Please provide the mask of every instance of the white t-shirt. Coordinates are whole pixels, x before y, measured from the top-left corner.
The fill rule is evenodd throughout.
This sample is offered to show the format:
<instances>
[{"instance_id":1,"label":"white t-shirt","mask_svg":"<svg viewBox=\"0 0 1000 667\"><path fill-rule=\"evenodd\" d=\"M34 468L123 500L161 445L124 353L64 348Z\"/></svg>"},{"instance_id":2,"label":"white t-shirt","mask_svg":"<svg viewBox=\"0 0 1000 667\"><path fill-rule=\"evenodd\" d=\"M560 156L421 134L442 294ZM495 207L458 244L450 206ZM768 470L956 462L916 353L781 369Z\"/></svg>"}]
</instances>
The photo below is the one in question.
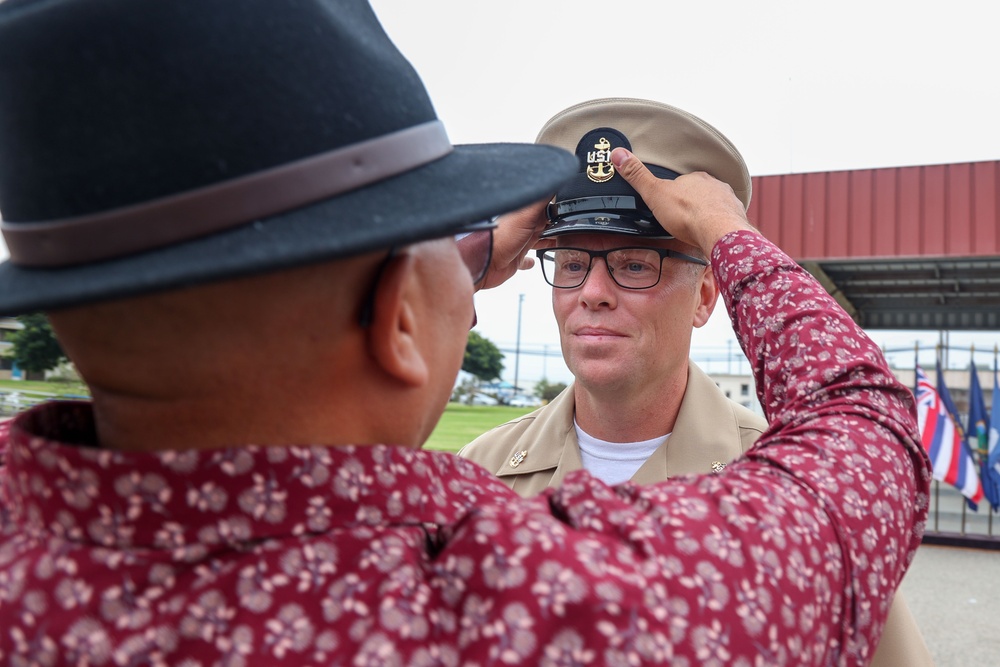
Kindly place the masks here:
<instances>
[{"instance_id":1,"label":"white t-shirt","mask_svg":"<svg viewBox=\"0 0 1000 667\"><path fill-rule=\"evenodd\" d=\"M574 425L578 440L583 467L596 477L608 484L618 484L629 480L658 447L666 441L670 434L643 441L618 443L601 440L590 435L581 429L574 418Z\"/></svg>"}]
</instances>

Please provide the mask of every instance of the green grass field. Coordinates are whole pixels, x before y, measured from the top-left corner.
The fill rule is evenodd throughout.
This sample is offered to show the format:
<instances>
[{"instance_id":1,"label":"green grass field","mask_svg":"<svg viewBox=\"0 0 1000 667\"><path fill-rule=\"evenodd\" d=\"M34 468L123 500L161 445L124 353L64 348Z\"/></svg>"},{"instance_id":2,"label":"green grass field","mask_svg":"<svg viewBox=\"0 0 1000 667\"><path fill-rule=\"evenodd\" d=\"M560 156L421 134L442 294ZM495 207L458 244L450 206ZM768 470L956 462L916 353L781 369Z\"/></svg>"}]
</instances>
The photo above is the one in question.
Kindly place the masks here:
<instances>
[{"instance_id":1,"label":"green grass field","mask_svg":"<svg viewBox=\"0 0 1000 667\"><path fill-rule=\"evenodd\" d=\"M532 412L533 408L517 408L502 406L473 406L449 403L437 426L426 443L425 448L450 451L457 451L464 445L493 427L522 415Z\"/></svg>"},{"instance_id":2,"label":"green grass field","mask_svg":"<svg viewBox=\"0 0 1000 667\"><path fill-rule=\"evenodd\" d=\"M493 427L522 415L532 412L532 408L515 408L503 406L472 406L449 403L440 421L425 445L429 449L456 451L469 442ZM77 383L14 381L0 380L0 392L20 392L25 398L34 397L25 392L38 392L53 396L66 396L79 397L88 394L85 385Z\"/></svg>"},{"instance_id":3,"label":"green grass field","mask_svg":"<svg viewBox=\"0 0 1000 667\"><path fill-rule=\"evenodd\" d=\"M87 389L81 382L47 382L4 380L0 380L0 392L35 392L60 396L72 396L76 397L90 395Z\"/></svg>"}]
</instances>

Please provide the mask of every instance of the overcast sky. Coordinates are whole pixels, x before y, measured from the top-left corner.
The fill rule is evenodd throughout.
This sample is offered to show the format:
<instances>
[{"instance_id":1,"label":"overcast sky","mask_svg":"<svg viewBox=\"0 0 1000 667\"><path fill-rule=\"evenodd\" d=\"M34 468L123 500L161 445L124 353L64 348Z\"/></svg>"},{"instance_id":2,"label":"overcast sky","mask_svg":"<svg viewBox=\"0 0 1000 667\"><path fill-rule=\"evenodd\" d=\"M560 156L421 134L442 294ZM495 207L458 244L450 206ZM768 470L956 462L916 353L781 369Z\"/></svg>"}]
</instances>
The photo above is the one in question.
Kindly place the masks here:
<instances>
[{"instance_id":1,"label":"overcast sky","mask_svg":"<svg viewBox=\"0 0 1000 667\"><path fill-rule=\"evenodd\" d=\"M855 0L832 3L761 0L731 2L644 0L506 0L497 3L462 0L375 0L372 4L389 34L420 72L453 143L532 141L541 125L559 110L587 99L610 96L644 97L671 104L699 115L727 135L741 151L753 175L992 160L1000 159L1000 38L1000 4L988 0L947 2ZM551 312L549 292L536 268L500 288L477 295L478 331L504 349L516 348L519 294L525 294L521 310L519 380L528 385L546 375L555 382L571 379L560 359L529 353L558 350L558 337ZM736 344L721 306L707 326L695 333L695 358ZM878 343L911 347L916 339L933 346L938 334L870 332ZM997 336L978 336L976 348L992 348ZM507 354L505 379L514 378L515 357ZM952 334L952 344L973 340L968 335Z\"/></svg>"},{"instance_id":2,"label":"overcast sky","mask_svg":"<svg viewBox=\"0 0 1000 667\"><path fill-rule=\"evenodd\" d=\"M650 98L692 111L722 131L740 149L753 175L992 160L1000 159L1000 10L995 2L854 1L831 3L758 0L751 2L620 0L509 0L489 3L454 0L374 0L373 5L387 31L422 76L454 143L533 141L543 122L563 108L587 99L611 96ZM478 331L505 349L516 348L519 295L523 293L519 384L536 381L544 372L552 381L570 379L559 358L531 356L524 351L558 350L558 336L551 311L549 292L536 268L500 288L477 294ZM693 357L722 353L736 342L723 309L719 306L708 325L696 332ZM936 332L870 332L877 343L911 349L916 340L929 347L938 341ZM950 342L991 350L998 337L952 333ZM515 356L508 353L506 379L513 380ZM897 363L912 364L912 353L904 353ZM727 365L713 362L711 370L725 373Z\"/></svg>"}]
</instances>

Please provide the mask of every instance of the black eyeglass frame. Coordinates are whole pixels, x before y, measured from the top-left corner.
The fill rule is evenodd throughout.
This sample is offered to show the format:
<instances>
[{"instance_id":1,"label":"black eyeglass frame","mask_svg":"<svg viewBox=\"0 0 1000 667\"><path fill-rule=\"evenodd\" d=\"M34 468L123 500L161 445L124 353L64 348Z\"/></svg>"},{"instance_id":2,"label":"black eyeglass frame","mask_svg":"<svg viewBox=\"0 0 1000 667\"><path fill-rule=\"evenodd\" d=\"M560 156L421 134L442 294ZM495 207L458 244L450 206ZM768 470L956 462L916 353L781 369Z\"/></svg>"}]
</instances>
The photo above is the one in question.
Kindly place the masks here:
<instances>
[{"instance_id":1,"label":"black eyeglass frame","mask_svg":"<svg viewBox=\"0 0 1000 667\"><path fill-rule=\"evenodd\" d=\"M498 215L488 220L478 221L465 226L453 232L455 239L461 254L461 241L466 237L477 232L489 230L488 247L483 265L477 275L473 275L473 285L478 285L485 278L491 264L494 245L494 236L493 231L498 225ZM464 254L462 259L465 260Z\"/></svg>"},{"instance_id":2,"label":"black eyeglass frame","mask_svg":"<svg viewBox=\"0 0 1000 667\"><path fill-rule=\"evenodd\" d=\"M474 286L478 285L485 277L488 272L491 263L494 244L493 231L497 226L497 216L489 220L479 221L463 226L451 232L457 244L466 236L472 233L489 230L488 247L483 264L478 275L472 276ZM360 309L358 321L359 326L364 329L371 325L373 315L375 295L380 281L386 267L391 259L397 255L400 247L394 245L388 249L387 254L379 264L371 286ZM466 256L462 255L463 262L469 268L468 264L464 262ZM437 238L448 238L446 236Z\"/></svg>"},{"instance_id":3,"label":"black eyeglass frame","mask_svg":"<svg viewBox=\"0 0 1000 667\"><path fill-rule=\"evenodd\" d=\"M662 276L662 261L668 257L700 265L704 267L709 265L708 261L674 250L656 247L642 246L623 246L600 251L575 247L558 247L535 250L546 283L557 289L576 289L583 285L589 276L593 266L594 259L598 257L604 260L604 264L609 275L615 284L623 289L634 290L641 290L650 289L658 285ZM607 256L611 253L625 250L637 250L652 251L659 255L660 260L658 276L655 282L648 286L642 287L633 287L622 285L617 279L607 260ZM586 254L589 258L587 270L578 284L570 286L555 285L550 279L545 269L546 261L554 262L554 258L546 259L546 253L565 250L574 251Z\"/></svg>"}]
</instances>

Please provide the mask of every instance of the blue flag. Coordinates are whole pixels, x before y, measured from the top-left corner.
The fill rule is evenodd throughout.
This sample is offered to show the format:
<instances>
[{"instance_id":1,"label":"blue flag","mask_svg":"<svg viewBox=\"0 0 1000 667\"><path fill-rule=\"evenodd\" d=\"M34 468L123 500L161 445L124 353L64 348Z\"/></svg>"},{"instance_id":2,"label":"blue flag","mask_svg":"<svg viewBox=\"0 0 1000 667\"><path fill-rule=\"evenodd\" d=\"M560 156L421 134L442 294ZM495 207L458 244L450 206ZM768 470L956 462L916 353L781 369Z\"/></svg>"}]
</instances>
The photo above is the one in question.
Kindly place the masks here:
<instances>
[{"instance_id":1,"label":"blue flag","mask_svg":"<svg viewBox=\"0 0 1000 667\"><path fill-rule=\"evenodd\" d=\"M963 440L965 439L965 435L958 411L951 397L945 382L939 359L936 361L937 383L937 392L940 397L942 403L947 410L959 431Z\"/></svg>"},{"instance_id":2,"label":"blue flag","mask_svg":"<svg viewBox=\"0 0 1000 667\"><path fill-rule=\"evenodd\" d=\"M988 436L988 452L984 468L983 480L984 492L990 488L999 500L1000 498L1000 385L998 385L996 364L995 363L993 392L992 396L993 404ZM990 501L994 511L1000 507L1000 503L994 501L991 496Z\"/></svg>"},{"instance_id":3,"label":"blue flag","mask_svg":"<svg viewBox=\"0 0 1000 667\"><path fill-rule=\"evenodd\" d=\"M970 363L969 410L966 431L967 440L970 450L978 453L980 464L980 473L984 493L991 506L995 509L1000 505L1000 489L994 486L987 475L987 465L988 434L987 432L988 418L983 395L976 368L974 363Z\"/></svg>"}]
</instances>

